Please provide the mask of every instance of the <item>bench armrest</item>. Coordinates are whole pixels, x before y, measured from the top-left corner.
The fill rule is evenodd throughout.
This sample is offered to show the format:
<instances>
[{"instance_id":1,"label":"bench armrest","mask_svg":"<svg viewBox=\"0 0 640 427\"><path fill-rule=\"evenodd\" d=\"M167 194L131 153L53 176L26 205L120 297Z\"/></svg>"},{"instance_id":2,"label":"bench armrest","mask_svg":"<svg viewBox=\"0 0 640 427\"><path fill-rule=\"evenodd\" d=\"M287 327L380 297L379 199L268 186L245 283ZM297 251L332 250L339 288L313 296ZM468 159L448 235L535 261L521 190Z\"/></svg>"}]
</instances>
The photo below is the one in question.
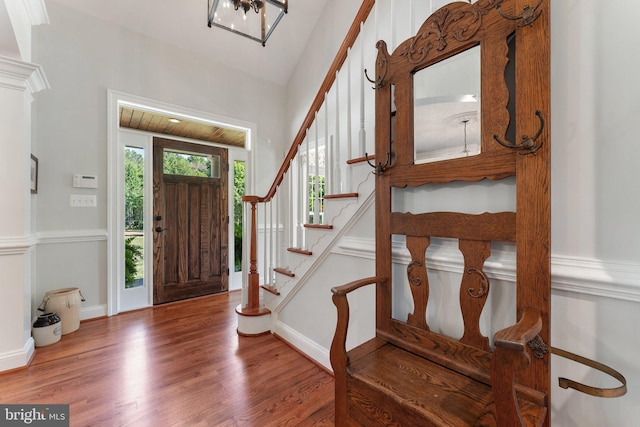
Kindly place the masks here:
<instances>
[{"instance_id":1,"label":"bench armrest","mask_svg":"<svg viewBox=\"0 0 640 427\"><path fill-rule=\"evenodd\" d=\"M520 320L514 325L499 331L494 336L495 349L492 357L491 376L494 399L497 411L499 425L520 426L525 426L515 389L515 380L517 372L521 370L530 363L530 358L526 348L528 342L534 339L542 329L542 319L539 311L531 308L525 308L522 313Z\"/></svg>"},{"instance_id":2,"label":"bench armrest","mask_svg":"<svg viewBox=\"0 0 640 427\"><path fill-rule=\"evenodd\" d=\"M373 276L368 278L357 280L344 285L332 288L331 290L333 294L332 300L337 309L337 321L336 328L330 351L330 357L332 366L335 374L338 371L344 371L348 363L346 351L346 340L349 321L349 306L347 294L364 286L380 283L387 281L386 277Z\"/></svg>"},{"instance_id":3,"label":"bench armrest","mask_svg":"<svg viewBox=\"0 0 640 427\"><path fill-rule=\"evenodd\" d=\"M536 337L539 333L542 327L542 320L539 311L531 308L527 308L523 310L521 319L514 325L496 332L494 336L494 345L504 349L521 352L525 352L527 343Z\"/></svg>"}]
</instances>

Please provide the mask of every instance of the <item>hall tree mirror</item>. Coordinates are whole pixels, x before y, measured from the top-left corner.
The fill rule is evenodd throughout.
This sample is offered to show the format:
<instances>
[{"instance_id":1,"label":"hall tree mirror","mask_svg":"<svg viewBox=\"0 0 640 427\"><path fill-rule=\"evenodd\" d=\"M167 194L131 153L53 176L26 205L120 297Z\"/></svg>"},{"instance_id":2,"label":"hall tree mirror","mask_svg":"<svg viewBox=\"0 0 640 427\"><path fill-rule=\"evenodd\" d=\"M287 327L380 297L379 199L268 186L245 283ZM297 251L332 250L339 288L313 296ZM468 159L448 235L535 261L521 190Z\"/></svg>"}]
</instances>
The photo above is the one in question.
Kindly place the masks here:
<instances>
[{"instance_id":1,"label":"hall tree mirror","mask_svg":"<svg viewBox=\"0 0 640 427\"><path fill-rule=\"evenodd\" d=\"M433 162L446 159L471 156L480 153L480 127L481 107L480 96L481 92L480 77L480 45L473 47L416 72L413 79L414 91L414 148L415 163Z\"/></svg>"}]
</instances>

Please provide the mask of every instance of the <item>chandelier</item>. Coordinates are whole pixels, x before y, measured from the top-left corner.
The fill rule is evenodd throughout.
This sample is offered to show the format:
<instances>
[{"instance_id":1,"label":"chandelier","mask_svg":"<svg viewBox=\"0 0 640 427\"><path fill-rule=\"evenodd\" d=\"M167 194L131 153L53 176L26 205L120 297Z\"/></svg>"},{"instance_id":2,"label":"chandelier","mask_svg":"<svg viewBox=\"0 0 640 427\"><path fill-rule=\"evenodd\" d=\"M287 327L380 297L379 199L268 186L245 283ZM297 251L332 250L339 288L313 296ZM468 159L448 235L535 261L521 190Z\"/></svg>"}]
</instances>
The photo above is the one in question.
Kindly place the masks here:
<instances>
[{"instance_id":1,"label":"chandelier","mask_svg":"<svg viewBox=\"0 0 640 427\"><path fill-rule=\"evenodd\" d=\"M243 9L245 14L252 8L257 14L261 10L264 5L264 1L260 0L233 0L234 9L237 11L239 8Z\"/></svg>"},{"instance_id":2,"label":"chandelier","mask_svg":"<svg viewBox=\"0 0 640 427\"><path fill-rule=\"evenodd\" d=\"M288 0L208 0L208 26L222 28L226 30L258 42L265 46L266 42L281 19L288 11ZM252 10L256 13L247 13Z\"/></svg>"}]
</instances>

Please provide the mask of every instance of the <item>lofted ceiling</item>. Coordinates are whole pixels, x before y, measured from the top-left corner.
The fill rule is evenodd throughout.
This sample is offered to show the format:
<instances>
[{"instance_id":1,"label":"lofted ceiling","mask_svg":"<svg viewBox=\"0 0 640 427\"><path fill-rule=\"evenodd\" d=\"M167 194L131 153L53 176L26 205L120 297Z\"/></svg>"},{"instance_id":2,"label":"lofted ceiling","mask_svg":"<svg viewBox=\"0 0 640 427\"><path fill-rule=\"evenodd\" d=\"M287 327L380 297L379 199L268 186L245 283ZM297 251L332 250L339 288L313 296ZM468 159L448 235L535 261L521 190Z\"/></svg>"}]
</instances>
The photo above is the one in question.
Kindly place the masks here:
<instances>
[{"instance_id":1,"label":"lofted ceiling","mask_svg":"<svg viewBox=\"0 0 640 427\"><path fill-rule=\"evenodd\" d=\"M198 121L181 118L178 120L174 117L169 116L156 112L128 106L120 106L119 110L120 122L120 127L133 129L172 136L176 136L231 146L244 148L245 144L246 132L236 129L232 129Z\"/></svg>"},{"instance_id":2,"label":"lofted ceiling","mask_svg":"<svg viewBox=\"0 0 640 427\"><path fill-rule=\"evenodd\" d=\"M217 62L222 58L225 65L253 76L285 87L325 6L328 0L289 0L289 12L282 19L264 47L259 43L219 28L207 26L209 0L47 0L76 10L110 23ZM246 134L242 131L182 118L180 123L171 123L167 115L122 105L120 109L120 127L129 128L172 136L177 136L244 148Z\"/></svg>"},{"instance_id":3,"label":"lofted ceiling","mask_svg":"<svg viewBox=\"0 0 640 427\"><path fill-rule=\"evenodd\" d=\"M208 0L47 0L48 2L61 4L111 23L212 60L219 62L222 57L225 65L245 72L253 76L284 86L286 85L310 36L328 0L289 0L289 13L281 20L265 47L259 43L234 34L223 29L207 26Z\"/></svg>"}]
</instances>

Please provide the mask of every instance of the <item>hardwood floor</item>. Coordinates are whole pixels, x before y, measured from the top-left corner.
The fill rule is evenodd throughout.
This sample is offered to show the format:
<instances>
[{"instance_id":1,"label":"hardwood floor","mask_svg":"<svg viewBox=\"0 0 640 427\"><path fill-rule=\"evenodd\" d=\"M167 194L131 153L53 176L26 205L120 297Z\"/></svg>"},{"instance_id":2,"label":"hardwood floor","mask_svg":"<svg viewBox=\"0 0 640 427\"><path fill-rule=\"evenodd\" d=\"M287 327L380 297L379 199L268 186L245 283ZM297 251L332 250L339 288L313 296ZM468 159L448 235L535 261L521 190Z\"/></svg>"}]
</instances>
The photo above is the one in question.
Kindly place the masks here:
<instances>
[{"instance_id":1,"label":"hardwood floor","mask_svg":"<svg viewBox=\"0 0 640 427\"><path fill-rule=\"evenodd\" d=\"M70 426L328 426L334 424L333 377L272 335L248 338L237 336L235 306L239 303L240 293L232 292L194 299L82 323L79 331L63 336L60 342L38 349L30 367L0 375L0 404L46 404L61 403L70 404Z\"/></svg>"}]
</instances>

